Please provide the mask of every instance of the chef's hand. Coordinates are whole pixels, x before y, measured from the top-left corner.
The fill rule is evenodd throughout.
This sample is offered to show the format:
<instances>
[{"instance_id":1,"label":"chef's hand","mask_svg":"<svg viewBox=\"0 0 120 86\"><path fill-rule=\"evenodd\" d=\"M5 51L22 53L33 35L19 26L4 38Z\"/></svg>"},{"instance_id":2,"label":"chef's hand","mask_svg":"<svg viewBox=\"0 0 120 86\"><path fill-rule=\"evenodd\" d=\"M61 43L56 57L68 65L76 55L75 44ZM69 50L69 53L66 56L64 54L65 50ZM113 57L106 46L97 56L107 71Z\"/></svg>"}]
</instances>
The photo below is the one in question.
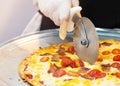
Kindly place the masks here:
<instances>
[{"instance_id":1,"label":"chef's hand","mask_svg":"<svg viewBox=\"0 0 120 86\"><path fill-rule=\"evenodd\" d=\"M79 12L80 14L81 8L79 5L79 1L77 0L33 0L34 3L38 11L39 9L44 15L48 17L52 20L53 20L53 21L56 25L60 26L60 28L59 35L61 39L65 39L67 31L68 32L73 31L74 27L74 23L72 22L72 18L74 14L75 13Z\"/></svg>"}]
</instances>

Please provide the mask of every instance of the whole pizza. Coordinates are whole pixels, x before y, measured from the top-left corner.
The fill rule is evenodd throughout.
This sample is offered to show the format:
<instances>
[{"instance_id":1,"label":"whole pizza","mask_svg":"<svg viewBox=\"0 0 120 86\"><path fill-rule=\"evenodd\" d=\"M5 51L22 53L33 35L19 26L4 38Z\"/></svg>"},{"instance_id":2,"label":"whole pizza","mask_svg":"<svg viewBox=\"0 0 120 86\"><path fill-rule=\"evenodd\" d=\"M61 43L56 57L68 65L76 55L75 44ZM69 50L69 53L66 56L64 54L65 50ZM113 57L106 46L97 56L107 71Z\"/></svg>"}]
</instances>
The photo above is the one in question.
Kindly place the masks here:
<instances>
[{"instance_id":1,"label":"whole pizza","mask_svg":"<svg viewBox=\"0 0 120 86\"><path fill-rule=\"evenodd\" d=\"M34 52L23 60L20 64L19 67L19 73L21 78L28 83L33 86L120 86L120 41L112 39L106 39L104 40L100 40L99 43L99 55L97 60L94 65L92 65L87 62L81 60L77 55L72 42L63 43L51 45L47 47L41 48L43 47L38 48L40 49Z\"/></svg>"}]
</instances>

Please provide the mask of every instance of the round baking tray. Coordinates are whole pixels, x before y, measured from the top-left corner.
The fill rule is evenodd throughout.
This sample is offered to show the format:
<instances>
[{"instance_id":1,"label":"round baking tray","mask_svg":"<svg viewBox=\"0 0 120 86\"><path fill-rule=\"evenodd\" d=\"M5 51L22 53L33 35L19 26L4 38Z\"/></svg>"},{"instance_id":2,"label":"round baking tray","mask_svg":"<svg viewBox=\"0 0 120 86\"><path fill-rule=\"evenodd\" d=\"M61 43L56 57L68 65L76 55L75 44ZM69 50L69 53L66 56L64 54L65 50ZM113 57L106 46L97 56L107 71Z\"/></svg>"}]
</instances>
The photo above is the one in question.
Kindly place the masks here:
<instances>
[{"instance_id":1,"label":"round baking tray","mask_svg":"<svg viewBox=\"0 0 120 86\"><path fill-rule=\"evenodd\" d=\"M72 36L73 34L68 32L67 37L65 40L61 40L58 35L59 31L58 30L60 29L51 29L53 30L48 30L37 32L35 32L23 35L12 39L4 43L0 44L0 86L31 86L23 81L19 76L18 71L18 66L21 61L28 55L36 50L40 47L43 47L62 42L68 42L73 40ZM115 39L120 40L120 31L118 30L106 29L96 28L99 38L100 39Z\"/></svg>"}]
</instances>

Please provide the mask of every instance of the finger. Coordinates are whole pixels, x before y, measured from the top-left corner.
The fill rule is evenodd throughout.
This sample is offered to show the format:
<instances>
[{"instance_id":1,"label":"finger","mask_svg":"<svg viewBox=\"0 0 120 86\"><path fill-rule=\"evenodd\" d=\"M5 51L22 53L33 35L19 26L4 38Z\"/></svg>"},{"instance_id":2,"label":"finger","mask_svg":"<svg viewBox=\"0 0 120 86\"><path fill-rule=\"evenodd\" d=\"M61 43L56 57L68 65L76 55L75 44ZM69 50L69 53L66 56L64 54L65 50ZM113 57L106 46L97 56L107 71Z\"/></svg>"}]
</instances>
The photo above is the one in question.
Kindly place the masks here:
<instances>
[{"instance_id":1,"label":"finger","mask_svg":"<svg viewBox=\"0 0 120 86\"><path fill-rule=\"evenodd\" d=\"M70 19L72 20L73 17L75 13L76 13L81 17L80 11L83 9L79 6L77 6L70 9Z\"/></svg>"},{"instance_id":2,"label":"finger","mask_svg":"<svg viewBox=\"0 0 120 86\"><path fill-rule=\"evenodd\" d=\"M67 21L64 21L60 26L59 36L63 41L66 37L67 31L66 27L67 29Z\"/></svg>"},{"instance_id":3,"label":"finger","mask_svg":"<svg viewBox=\"0 0 120 86\"><path fill-rule=\"evenodd\" d=\"M74 30L74 24L72 20L73 17L76 12L81 18L80 11L83 9L79 6L71 8L70 12L70 16L67 26L67 32L70 32Z\"/></svg>"},{"instance_id":4,"label":"finger","mask_svg":"<svg viewBox=\"0 0 120 86\"><path fill-rule=\"evenodd\" d=\"M63 3L60 9L60 28L59 35L62 40L64 40L66 38L67 30L67 26L70 14L71 2L70 0L65 0L67 1Z\"/></svg>"}]
</instances>

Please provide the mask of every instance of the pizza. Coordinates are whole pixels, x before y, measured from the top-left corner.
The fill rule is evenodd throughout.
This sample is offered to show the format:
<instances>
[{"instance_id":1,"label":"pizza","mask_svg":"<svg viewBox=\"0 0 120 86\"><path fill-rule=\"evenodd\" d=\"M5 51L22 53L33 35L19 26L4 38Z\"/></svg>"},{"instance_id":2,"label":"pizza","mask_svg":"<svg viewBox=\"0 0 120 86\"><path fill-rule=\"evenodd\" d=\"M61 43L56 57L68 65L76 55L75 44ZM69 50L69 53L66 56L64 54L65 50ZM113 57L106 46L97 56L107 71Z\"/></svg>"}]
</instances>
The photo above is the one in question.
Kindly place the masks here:
<instances>
[{"instance_id":1,"label":"pizza","mask_svg":"<svg viewBox=\"0 0 120 86\"><path fill-rule=\"evenodd\" d=\"M112 39L106 39L104 40L100 40L99 43L99 55L97 60L94 65L92 65L87 62L83 61L77 56L72 42L68 42L56 44L45 47L40 47L39 49L28 56L23 60L21 62L19 65L19 74L22 79L30 84L30 85L35 86L108 86L106 85L113 86L120 86L120 41Z\"/></svg>"}]
</instances>

